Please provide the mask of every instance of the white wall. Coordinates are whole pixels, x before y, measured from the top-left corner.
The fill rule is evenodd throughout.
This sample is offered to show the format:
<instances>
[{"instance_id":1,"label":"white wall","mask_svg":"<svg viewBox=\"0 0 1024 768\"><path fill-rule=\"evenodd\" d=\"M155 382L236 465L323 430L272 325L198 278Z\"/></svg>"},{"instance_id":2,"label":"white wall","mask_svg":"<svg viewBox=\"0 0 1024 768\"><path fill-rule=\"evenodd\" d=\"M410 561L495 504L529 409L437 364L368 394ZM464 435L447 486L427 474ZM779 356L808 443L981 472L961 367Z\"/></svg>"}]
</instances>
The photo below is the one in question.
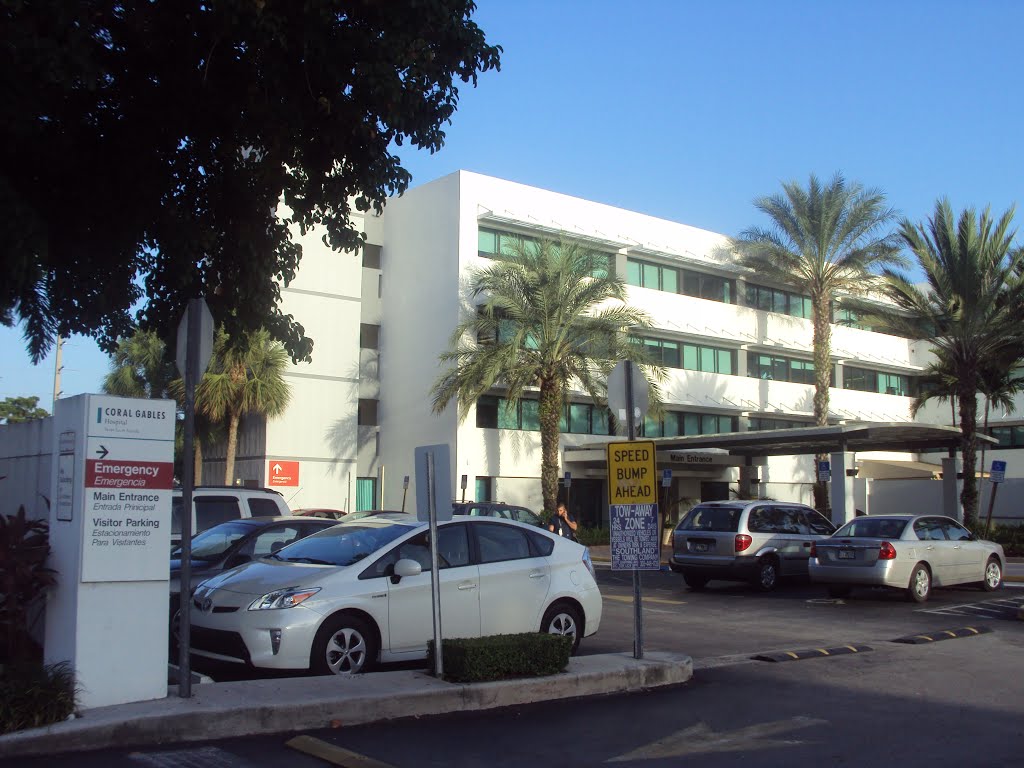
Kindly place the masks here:
<instances>
[{"instance_id":1,"label":"white wall","mask_svg":"<svg viewBox=\"0 0 1024 768\"><path fill-rule=\"evenodd\" d=\"M51 477L51 461L53 437L53 418L45 418L17 424L0 425L0 514L14 515L22 505L29 519L48 519Z\"/></svg>"}]
</instances>

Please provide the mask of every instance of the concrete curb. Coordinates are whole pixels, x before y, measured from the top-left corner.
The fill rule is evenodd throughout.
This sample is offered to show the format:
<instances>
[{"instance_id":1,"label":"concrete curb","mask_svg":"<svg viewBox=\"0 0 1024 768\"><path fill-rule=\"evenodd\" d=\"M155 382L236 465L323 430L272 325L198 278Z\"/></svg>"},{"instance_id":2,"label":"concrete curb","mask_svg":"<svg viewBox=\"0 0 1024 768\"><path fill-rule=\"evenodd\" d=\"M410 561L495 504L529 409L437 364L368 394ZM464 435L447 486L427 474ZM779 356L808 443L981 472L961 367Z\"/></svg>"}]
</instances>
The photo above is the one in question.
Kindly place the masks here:
<instances>
[{"instance_id":1,"label":"concrete curb","mask_svg":"<svg viewBox=\"0 0 1024 768\"><path fill-rule=\"evenodd\" d=\"M681 654L649 653L639 661L627 653L573 657L565 673L549 677L470 684L453 684L440 681L422 671L381 672L349 678L329 677L276 679L194 686L192 699L180 699L173 690L168 698L87 710L78 719L54 725L0 736L0 754L8 757L207 740L360 724L400 718L521 705L541 701L628 692L684 683L693 676L692 658Z\"/></svg>"}]
</instances>

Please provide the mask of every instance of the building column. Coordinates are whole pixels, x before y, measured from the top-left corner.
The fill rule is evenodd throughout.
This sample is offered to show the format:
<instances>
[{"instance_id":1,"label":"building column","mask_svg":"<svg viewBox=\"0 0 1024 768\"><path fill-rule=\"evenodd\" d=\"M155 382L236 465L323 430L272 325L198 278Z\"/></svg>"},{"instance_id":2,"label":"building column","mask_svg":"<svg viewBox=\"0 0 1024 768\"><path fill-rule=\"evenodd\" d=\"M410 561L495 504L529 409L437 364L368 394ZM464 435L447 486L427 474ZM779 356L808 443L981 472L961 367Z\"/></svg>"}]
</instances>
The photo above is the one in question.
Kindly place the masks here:
<instances>
[{"instance_id":1,"label":"building column","mask_svg":"<svg viewBox=\"0 0 1024 768\"><path fill-rule=\"evenodd\" d=\"M962 461L957 457L943 457L941 461L942 467L943 499L942 514L963 523L963 512L960 502L960 484L958 477Z\"/></svg>"},{"instance_id":2,"label":"building column","mask_svg":"<svg viewBox=\"0 0 1024 768\"><path fill-rule=\"evenodd\" d=\"M749 344L742 344L737 351L737 359L736 372L738 377L745 378L748 376L748 356Z\"/></svg>"},{"instance_id":3,"label":"building column","mask_svg":"<svg viewBox=\"0 0 1024 768\"><path fill-rule=\"evenodd\" d=\"M838 526L855 518L854 478L852 474L855 456L854 452L835 452L830 455L831 483L830 494L832 522ZM846 470L851 470L849 476Z\"/></svg>"}]
</instances>

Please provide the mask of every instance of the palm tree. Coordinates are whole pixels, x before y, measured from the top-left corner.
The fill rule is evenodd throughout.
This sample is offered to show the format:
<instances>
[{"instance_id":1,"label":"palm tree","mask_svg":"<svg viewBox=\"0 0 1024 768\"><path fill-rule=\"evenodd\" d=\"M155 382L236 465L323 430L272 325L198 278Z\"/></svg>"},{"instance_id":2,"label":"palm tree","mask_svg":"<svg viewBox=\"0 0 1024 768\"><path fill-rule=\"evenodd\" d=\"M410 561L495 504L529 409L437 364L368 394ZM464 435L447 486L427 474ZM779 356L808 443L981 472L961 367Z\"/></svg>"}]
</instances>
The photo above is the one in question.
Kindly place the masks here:
<instances>
[{"instance_id":1,"label":"palm tree","mask_svg":"<svg viewBox=\"0 0 1024 768\"><path fill-rule=\"evenodd\" d=\"M832 304L838 293L861 295L874 284L870 276L881 267L902 264L895 236L890 230L896 214L885 203L885 195L878 189L866 189L859 183L847 183L840 173L824 185L813 173L806 188L795 181L784 183L782 193L755 199L754 206L771 220L771 228L752 227L744 231L731 244L741 257L741 263L763 278L793 287L810 298L812 310L813 352L815 375L814 414L816 426L824 426L828 423L831 374L831 338ZM815 506L823 512L828 508L824 483L815 483Z\"/></svg>"},{"instance_id":2,"label":"palm tree","mask_svg":"<svg viewBox=\"0 0 1024 768\"><path fill-rule=\"evenodd\" d=\"M918 381L918 390L911 401L910 414L912 418L916 418L921 409L931 400L936 400L941 403L949 402L951 409L951 427L956 425L956 402L957 384L955 375L949 362L941 356L937 355L935 359L928 363Z\"/></svg>"},{"instance_id":3,"label":"palm tree","mask_svg":"<svg viewBox=\"0 0 1024 768\"><path fill-rule=\"evenodd\" d=\"M978 496L975 468L977 456L977 395L982 389L982 377L986 361L1020 359L1024 333L1019 325L1024 303L1024 250L1013 246L1012 207L995 221L987 208L980 216L970 207L955 218L948 199L937 200L933 214L925 226L903 219L900 234L926 280L927 291L917 287L902 274L886 269L887 293L904 314L888 316L890 327L913 338L928 339L955 379L962 441L963 483L961 498L966 524L977 520Z\"/></svg>"},{"instance_id":4,"label":"palm tree","mask_svg":"<svg viewBox=\"0 0 1024 768\"><path fill-rule=\"evenodd\" d=\"M283 375L290 360L283 346L272 338L267 330L261 329L233 339L220 330L215 340L213 356L209 368L197 386L196 395L196 409L213 423L226 423L227 433L225 484L232 484L239 426L242 417L251 414L272 417L283 413L290 399L289 387Z\"/></svg>"},{"instance_id":5,"label":"palm tree","mask_svg":"<svg viewBox=\"0 0 1024 768\"><path fill-rule=\"evenodd\" d=\"M539 422L542 449L541 482L545 517L554 514L557 500L560 421L570 390L585 391L597 405L604 404L607 375L620 359L630 359L643 365L649 380L663 378L665 369L651 365L641 346L630 342L625 331L648 323L645 313L626 305L625 281L611 274L601 256L574 243L510 239L506 252L494 256L493 263L470 272L470 293L474 300L484 299L477 312L461 323L453 333L450 349L441 355L441 362L454 365L436 381L432 391L434 413L442 413L452 400L458 400L459 418L463 421L478 398L495 388L504 388L509 408L514 408L530 388L539 390ZM651 383L650 397L653 403L660 403L660 389Z\"/></svg>"},{"instance_id":6,"label":"palm tree","mask_svg":"<svg viewBox=\"0 0 1024 768\"><path fill-rule=\"evenodd\" d=\"M119 396L145 398L163 398L170 397L171 382L177 377L174 360L169 356L165 343L155 332L137 329L131 336L119 339L117 347L111 356L110 369L102 384L102 388L105 393Z\"/></svg>"}]
</instances>

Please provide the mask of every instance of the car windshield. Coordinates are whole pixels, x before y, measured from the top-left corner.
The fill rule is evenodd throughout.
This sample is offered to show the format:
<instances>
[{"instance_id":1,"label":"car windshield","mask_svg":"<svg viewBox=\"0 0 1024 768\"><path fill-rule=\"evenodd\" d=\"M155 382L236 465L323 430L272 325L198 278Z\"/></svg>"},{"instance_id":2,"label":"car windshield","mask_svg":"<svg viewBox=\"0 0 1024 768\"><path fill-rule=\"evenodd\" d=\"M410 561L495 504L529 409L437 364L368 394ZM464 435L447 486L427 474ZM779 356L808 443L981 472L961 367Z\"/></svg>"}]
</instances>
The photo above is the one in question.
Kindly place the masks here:
<instances>
[{"instance_id":1,"label":"car windshield","mask_svg":"<svg viewBox=\"0 0 1024 768\"><path fill-rule=\"evenodd\" d=\"M368 517L355 523L342 523L300 540L282 549L271 557L290 562L298 562L342 566L348 566L371 555L378 550L412 529L408 524Z\"/></svg>"},{"instance_id":2,"label":"car windshield","mask_svg":"<svg viewBox=\"0 0 1024 768\"><path fill-rule=\"evenodd\" d=\"M230 548L233 544L253 530L250 525L232 522L215 526L200 533L192 539L191 559L211 561L216 559ZM181 558L181 547L172 550L171 559Z\"/></svg>"},{"instance_id":3,"label":"car windshield","mask_svg":"<svg viewBox=\"0 0 1024 768\"><path fill-rule=\"evenodd\" d=\"M835 533L833 537L900 538L906 526L906 520L886 519L873 519L869 517L860 517L845 524Z\"/></svg>"},{"instance_id":4,"label":"car windshield","mask_svg":"<svg viewBox=\"0 0 1024 768\"><path fill-rule=\"evenodd\" d=\"M678 526L677 530L686 530L720 532L737 532L739 519L741 509L732 507L720 507L698 506L690 510Z\"/></svg>"}]
</instances>

